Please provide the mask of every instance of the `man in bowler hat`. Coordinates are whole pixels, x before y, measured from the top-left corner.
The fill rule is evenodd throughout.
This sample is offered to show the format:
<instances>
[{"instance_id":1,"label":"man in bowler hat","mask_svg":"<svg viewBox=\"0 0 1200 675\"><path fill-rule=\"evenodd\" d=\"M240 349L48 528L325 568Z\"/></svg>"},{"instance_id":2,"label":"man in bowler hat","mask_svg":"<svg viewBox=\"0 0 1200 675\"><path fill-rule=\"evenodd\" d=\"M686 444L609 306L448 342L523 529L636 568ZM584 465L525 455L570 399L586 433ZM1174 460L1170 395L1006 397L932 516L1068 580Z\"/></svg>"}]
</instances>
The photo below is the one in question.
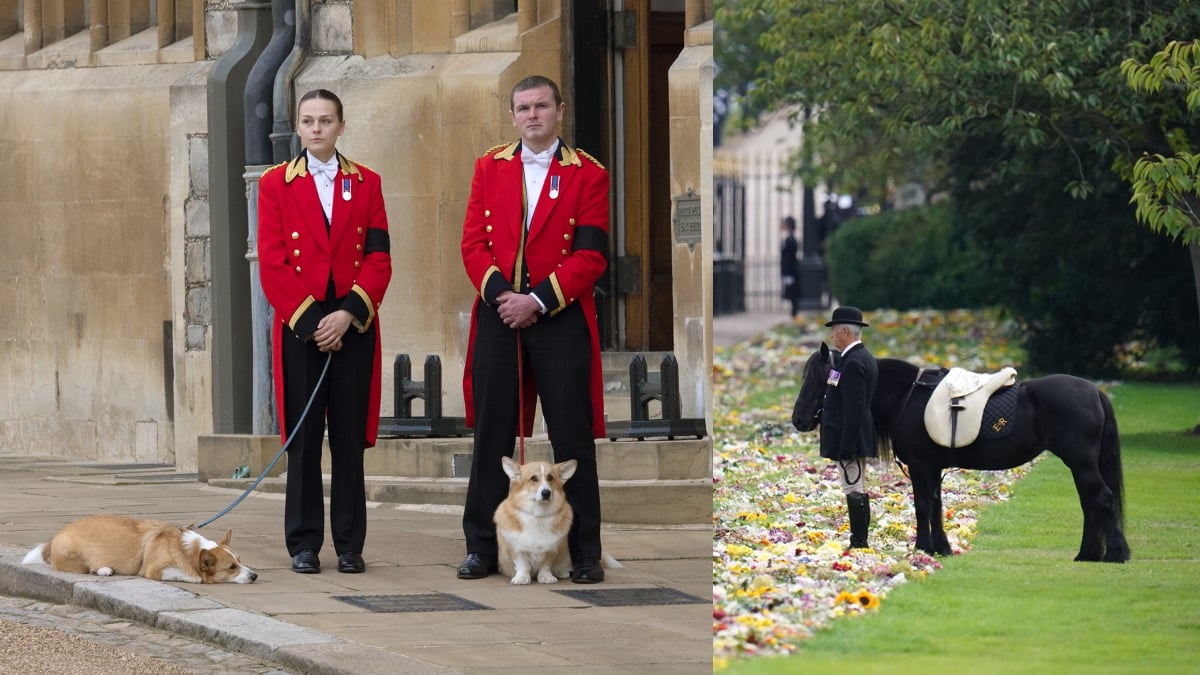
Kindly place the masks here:
<instances>
[{"instance_id":1,"label":"man in bowler hat","mask_svg":"<svg viewBox=\"0 0 1200 675\"><path fill-rule=\"evenodd\" d=\"M864 486L865 459L877 456L876 434L871 405L877 384L878 370L876 360L861 341L862 329L868 326L859 308L841 305L833 311L831 319L825 325L830 328L830 337L836 350L826 389L821 426L820 453L822 457L835 460L839 467L839 479L846 497L851 531L850 548L867 548L867 537L870 521L869 496Z\"/></svg>"}]
</instances>

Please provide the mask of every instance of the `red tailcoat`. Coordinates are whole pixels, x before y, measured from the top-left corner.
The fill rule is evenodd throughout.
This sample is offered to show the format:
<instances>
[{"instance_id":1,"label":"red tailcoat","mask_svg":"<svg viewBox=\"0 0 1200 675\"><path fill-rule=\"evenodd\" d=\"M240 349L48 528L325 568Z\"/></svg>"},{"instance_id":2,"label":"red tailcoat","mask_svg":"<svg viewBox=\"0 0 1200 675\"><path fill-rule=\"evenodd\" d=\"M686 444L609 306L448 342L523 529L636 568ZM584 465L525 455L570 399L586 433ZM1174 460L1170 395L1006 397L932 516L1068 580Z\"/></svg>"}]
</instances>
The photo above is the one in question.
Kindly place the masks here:
<instances>
[{"instance_id":1,"label":"red tailcoat","mask_svg":"<svg viewBox=\"0 0 1200 675\"><path fill-rule=\"evenodd\" d=\"M338 154L340 170L335 179L331 222L328 229L313 176L307 170L307 153L302 153L294 160L271 167L262 174L259 186L259 222L258 245L261 285L273 309L274 380L281 430L286 441L281 337L287 329L304 338L311 336L323 314L317 302L324 301L331 274L338 298L346 297L341 307L355 315L351 330L377 330L365 445L374 446L378 429L381 380L381 350L376 313L391 277L391 261L387 243L388 226L379 174Z\"/></svg>"},{"instance_id":2,"label":"red tailcoat","mask_svg":"<svg viewBox=\"0 0 1200 675\"><path fill-rule=\"evenodd\" d=\"M466 272L478 294L476 302L495 304L496 295L505 290L521 291L520 275L528 274L526 286L546 305L548 315L553 316L571 304L579 303L587 320L592 358L590 381L593 409L593 438L605 438L603 407L603 378L593 287L607 267L609 208L609 176L604 167L583 152L572 149L560 141L556 157L552 158L522 250L524 223L524 183L520 141L493 148L476 160L471 192L463 227L462 252ZM474 355L475 315L473 311L464 382L467 424L474 425L472 367ZM526 369L524 430L528 436L533 427L536 386ZM557 195L550 195L557 184Z\"/></svg>"}]
</instances>

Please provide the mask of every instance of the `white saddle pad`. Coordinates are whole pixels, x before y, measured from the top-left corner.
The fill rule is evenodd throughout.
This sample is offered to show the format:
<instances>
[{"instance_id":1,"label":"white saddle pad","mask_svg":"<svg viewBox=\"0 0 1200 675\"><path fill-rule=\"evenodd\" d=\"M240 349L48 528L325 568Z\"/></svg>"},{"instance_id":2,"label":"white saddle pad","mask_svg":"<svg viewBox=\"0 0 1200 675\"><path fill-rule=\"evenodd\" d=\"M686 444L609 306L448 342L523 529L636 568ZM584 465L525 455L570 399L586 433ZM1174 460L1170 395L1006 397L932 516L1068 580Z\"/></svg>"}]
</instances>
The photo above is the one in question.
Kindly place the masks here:
<instances>
[{"instance_id":1,"label":"white saddle pad","mask_svg":"<svg viewBox=\"0 0 1200 675\"><path fill-rule=\"evenodd\" d=\"M997 390L1016 383L1016 370L1008 366L995 373L977 373L956 367L950 369L945 378L936 386L925 409L924 420L927 432L932 440L943 447L960 448L969 445L975 441L978 435L983 414L988 398ZM956 424L952 425L952 406L960 406Z\"/></svg>"}]
</instances>

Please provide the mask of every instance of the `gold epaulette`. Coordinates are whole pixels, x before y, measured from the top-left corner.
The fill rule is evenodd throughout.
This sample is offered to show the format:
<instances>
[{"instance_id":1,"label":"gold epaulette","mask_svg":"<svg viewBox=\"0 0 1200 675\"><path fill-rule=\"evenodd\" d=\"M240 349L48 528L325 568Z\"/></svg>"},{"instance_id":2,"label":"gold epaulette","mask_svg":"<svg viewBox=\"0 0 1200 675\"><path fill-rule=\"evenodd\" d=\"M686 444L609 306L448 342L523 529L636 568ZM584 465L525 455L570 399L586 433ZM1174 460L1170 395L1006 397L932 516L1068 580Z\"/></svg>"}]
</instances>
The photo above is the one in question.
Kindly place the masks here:
<instances>
[{"instance_id":1,"label":"gold epaulette","mask_svg":"<svg viewBox=\"0 0 1200 675\"><path fill-rule=\"evenodd\" d=\"M358 168L358 165L339 153L338 152L339 167L341 172L359 176L358 177L358 182L362 182L365 178ZM364 163L363 166L369 169Z\"/></svg>"},{"instance_id":2,"label":"gold epaulette","mask_svg":"<svg viewBox=\"0 0 1200 675\"><path fill-rule=\"evenodd\" d=\"M576 148L576 152L589 160L600 168L605 169L604 165L595 158L582 149Z\"/></svg>"},{"instance_id":3,"label":"gold epaulette","mask_svg":"<svg viewBox=\"0 0 1200 675\"><path fill-rule=\"evenodd\" d=\"M304 177L308 175L306 153L302 153L293 158L288 164L287 171L284 182L290 184L296 177Z\"/></svg>"},{"instance_id":4,"label":"gold epaulette","mask_svg":"<svg viewBox=\"0 0 1200 675\"><path fill-rule=\"evenodd\" d=\"M288 162L284 161L269 167L263 171L260 175L260 179L268 173L274 170L284 166L288 164Z\"/></svg>"},{"instance_id":5,"label":"gold epaulette","mask_svg":"<svg viewBox=\"0 0 1200 675\"><path fill-rule=\"evenodd\" d=\"M514 158L516 150L520 146L520 141L513 141L513 142L502 144L489 149L483 156L492 156L496 159L511 160Z\"/></svg>"}]
</instances>

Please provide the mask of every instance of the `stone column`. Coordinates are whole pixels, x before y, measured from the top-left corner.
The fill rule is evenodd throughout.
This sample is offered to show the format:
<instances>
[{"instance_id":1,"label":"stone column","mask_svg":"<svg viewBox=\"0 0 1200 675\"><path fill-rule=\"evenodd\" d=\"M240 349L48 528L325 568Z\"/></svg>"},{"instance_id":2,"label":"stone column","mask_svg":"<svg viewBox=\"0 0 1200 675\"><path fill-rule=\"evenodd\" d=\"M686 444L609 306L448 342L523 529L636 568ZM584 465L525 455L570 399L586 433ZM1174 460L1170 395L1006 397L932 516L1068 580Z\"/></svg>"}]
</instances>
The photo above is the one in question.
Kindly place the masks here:
<instances>
[{"instance_id":1,"label":"stone column","mask_svg":"<svg viewBox=\"0 0 1200 675\"><path fill-rule=\"evenodd\" d=\"M245 178L249 221L246 257L250 270L250 280L252 332L252 433L256 435L276 435L279 429L273 392L272 351L272 332L273 311L266 299L261 285L257 247L258 214L257 209L259 178L270 165L246 166Z\"/></svg>"}]
</instances>

